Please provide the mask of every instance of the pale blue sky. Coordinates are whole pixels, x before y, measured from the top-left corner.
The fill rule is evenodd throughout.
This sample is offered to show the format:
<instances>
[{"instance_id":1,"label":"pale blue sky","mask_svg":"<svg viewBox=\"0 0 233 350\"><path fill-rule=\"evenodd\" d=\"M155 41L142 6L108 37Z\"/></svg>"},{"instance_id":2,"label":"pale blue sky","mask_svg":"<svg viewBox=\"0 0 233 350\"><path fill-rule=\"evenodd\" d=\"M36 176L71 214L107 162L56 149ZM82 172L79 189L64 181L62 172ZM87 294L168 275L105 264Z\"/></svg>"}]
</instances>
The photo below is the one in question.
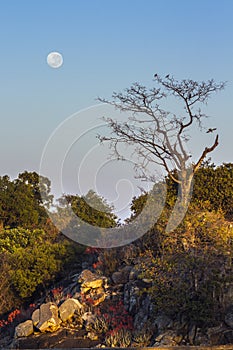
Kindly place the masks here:
<instances>
[{"instance_id":1,"label":"pale blue sky","mask_svg":"<svg viewBox=\"0 0 233 350\"><path fill-rule=\"evenodd\" d=\"M0 96L1 138L0 175L8 174L12 177L25 170L38 170L42 152L46 142L56 127L72 114L96 104L96 96L109 97L113 91L120 91L136 81L151 85L154 73L158 72L162 75L170 73L179 79L188 78L203 80L213 78L218 81L228 81L225 91L213 97L207 110L213 117L209 122L211 126L217 126L220 136L220 145L211 156L215 163L232 162L232 139L233 121L232 114L233 94L233 0L197 0L193 1L181 0L66 0L34 0L0 0L0 31L1 53L0 78ZM51 69L46 62L46 55L52 51L59 51L63 54L64 64L60 69ZM195 133L194 143L199 147L199 141ZM79 121L85 126L85 117ZM213 140L208 136L207 143Z\"/></svg>"}]
</instances>

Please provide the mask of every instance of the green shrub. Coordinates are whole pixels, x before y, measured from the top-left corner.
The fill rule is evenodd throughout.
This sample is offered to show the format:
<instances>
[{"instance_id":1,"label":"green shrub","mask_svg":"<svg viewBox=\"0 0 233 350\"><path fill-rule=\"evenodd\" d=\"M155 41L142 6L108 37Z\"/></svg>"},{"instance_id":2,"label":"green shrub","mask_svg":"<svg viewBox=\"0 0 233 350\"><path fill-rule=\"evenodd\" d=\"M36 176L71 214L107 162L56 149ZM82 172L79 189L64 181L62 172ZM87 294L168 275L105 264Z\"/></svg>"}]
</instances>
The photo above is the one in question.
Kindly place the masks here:
<instances>
[{"instance_id":1,"label":"green shrub","mask_svg":"<svg viewBox=\"0 0 233 350\"><path fill-rule=\"evenodd\" d=\"M45 231L41 229L32 230L32 231L21 228L2 230L0 233L0 254L5 254L7 258L7 262L9 281L10 285L16 296L24 299L31 297L36 290L41 287L45 287L54 280L57 275L69 264L74 263L84 248L76 244L65 239L60 239L58 243L49 237Z\"/></svg>"}]
</instances>

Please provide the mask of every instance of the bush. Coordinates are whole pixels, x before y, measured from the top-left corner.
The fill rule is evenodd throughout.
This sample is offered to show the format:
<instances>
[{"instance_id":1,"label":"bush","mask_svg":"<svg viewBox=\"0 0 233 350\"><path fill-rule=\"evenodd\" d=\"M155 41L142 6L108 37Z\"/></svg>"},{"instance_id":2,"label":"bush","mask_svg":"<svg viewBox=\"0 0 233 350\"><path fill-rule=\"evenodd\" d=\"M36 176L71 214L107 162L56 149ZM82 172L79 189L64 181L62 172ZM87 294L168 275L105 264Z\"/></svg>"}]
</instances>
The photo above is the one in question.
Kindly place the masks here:
<instances>
[{"instance_id":1,"label":"bush","mask_svg":"<svg viewBox=\"0 0 233 350\"><path fill-rule=\"evenodd\" d=\"M11 293L14 292L15 296L23 299L31 297L38 288L45 287L54 280L57 275L65 268L67 264L71 263L77 260L77 256L84 248L64 239L57 242L48 237L47 233L41 229L37 229L32 231L21 228L2 230L0 234L0 253L5 255L7 261L7 265L2 266L2 273L7 274L9 282L9 286Z\"/></svg>"},{"instance_id":2,"label":"bush","mask_svg":"<svg viewBox=\"0 0 233 350\"><path fill-rule=\"evenodd\" d=\"M6 312L13 307L16 301L14 297L13 293L11 289L10 276L10 268L6 253L0 253L0 273L1 277L0 290L0 315Z\"/></svg>"},{"instance_id":3,"label":"bush","mask_svg":"<svg viewBox=\"0 0 233 350\"><path fill-rule=\"evenodd\" d=\"M221 316L223 309L221 302L224 290L226 284L233 281L233 271L231 263L233 256L233 229L229 223L225 220L222 211L214 212L203 211L193 206L187 214L181 225L174 231L160 236L162 250L158 252L148 250L144 253L140 268L142 270L141 277L152 280L152 287L147 291L153 298L156 310L165 312L170 316L185 316L188 321L196 324L201 327L208 324L214 324Z\"/></svg>"}]
</instances>

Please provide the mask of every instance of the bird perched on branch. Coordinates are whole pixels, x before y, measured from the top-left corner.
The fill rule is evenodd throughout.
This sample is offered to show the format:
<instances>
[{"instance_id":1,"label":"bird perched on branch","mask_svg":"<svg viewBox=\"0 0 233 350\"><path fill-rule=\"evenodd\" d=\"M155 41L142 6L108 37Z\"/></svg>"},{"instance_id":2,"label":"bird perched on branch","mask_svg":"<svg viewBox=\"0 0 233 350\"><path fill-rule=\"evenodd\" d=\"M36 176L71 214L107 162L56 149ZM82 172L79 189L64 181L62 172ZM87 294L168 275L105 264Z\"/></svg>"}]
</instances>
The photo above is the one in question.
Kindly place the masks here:
<instances>
[{"instance_id":1,"label":"bird perched on branch","mask_svg":"<svg viewBox=\"0 0 233 350\"><path fill-rule=\"evenodd\" d=\"M154 78L157 78L158 76L157 72L155 75L154 73Z\"/></svg>"},{"instance_id":2,"label":"bird perched on branch","mask_svg":"<svg viewBox=\"0 0 233 350\"><path fill-rule=\"evenodd\" d=\"M218 129L216 128L209 128L206 133L211 133L216 130Z\"/></svg>"},{"instance_id":3,"label":"bird perched on branch","mask_svg":"<svg viewBox=\"0 0 233 350\"><path fill-rule=\"evenodd\" d=\"M169 74L168 73L165 77L165 78L169 78Z\"/></svg>"}]
</instances>

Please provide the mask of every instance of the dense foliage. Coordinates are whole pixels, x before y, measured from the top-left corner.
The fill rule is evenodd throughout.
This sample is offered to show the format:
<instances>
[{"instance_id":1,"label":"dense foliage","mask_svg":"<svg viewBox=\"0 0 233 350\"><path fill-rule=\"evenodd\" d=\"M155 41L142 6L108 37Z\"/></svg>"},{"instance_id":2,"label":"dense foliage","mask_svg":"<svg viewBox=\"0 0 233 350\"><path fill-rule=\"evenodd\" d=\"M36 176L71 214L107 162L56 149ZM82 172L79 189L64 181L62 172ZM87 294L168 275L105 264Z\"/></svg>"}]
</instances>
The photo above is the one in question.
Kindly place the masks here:
<instances>
[{"instance_id":1,"label":"dense foliage","mask_svg":"<svg viewBox=\"0 0 233 350\"><path fill-rule=\"evenodd\" d=\"M68 206L70 205L73 211L77 216L79 218L85 222L90 224L94 226L106 228L115 227L117 223L117 217L112 213L113 208L109 206L106 200L102 197L97 194L92 190L89 190L85 196L73 195L65 195L59 199L59 204L64 206Z\"/></svg>"},{"instance_id":2,"label":"dense foliage","mask_svg":"<svg viewBox=\"0 0 233 350\"><path fill-rule=\"evenodd\" d=\"M46 199L46 203L47 207L51 204L53 197L50 193L50 182L47 178L39 176L36 172L30 173L25 171L24 173L20 174L16 180L12 180L7 176L0 177L0 218L1 224L5 227L15 228L14 227L34 228L43 224L47 219L47 215L41 199L40 188L43 193L43 195Z\"/></svg>"},{"instance_id":3,"label":"dense foliage","mask_svg":"<svg viewBox=\"0 0 233 350\"><path fill-rule=\"evenodd\" d=\"M45 290L45 287L58 276L68 263L77 259L76 254L80 253L82 249L73 243L63 239L58 242L48 235L44 230L40 229L30 230L22 228L16 228L12 229L2 229L0 233L0 258L3 263L1 266L1 274L6 277L7 283L1 285L0 290L1 297L8 291L10 296L14 295L15 299L20 300L24 300L30 298L34 293L42 288Z\"/></svg>"}]
</instances>

